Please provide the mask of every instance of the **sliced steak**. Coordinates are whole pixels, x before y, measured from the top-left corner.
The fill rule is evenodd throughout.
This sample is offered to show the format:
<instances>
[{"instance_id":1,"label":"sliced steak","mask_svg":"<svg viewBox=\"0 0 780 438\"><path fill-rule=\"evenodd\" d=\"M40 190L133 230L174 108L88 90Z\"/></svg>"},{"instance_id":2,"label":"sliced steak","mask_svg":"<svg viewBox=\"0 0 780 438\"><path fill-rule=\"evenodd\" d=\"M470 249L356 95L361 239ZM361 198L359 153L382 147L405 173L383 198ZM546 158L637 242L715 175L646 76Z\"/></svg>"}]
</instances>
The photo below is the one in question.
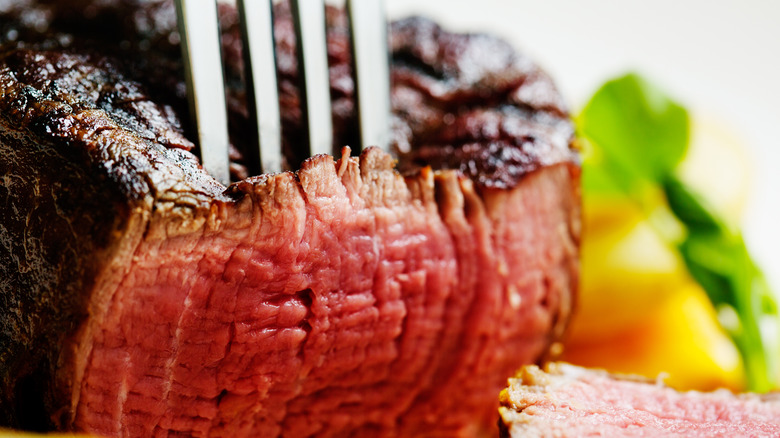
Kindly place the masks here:
<instances>
[{"instance_id":1,"label":"sliced steak","mask_svg":"<svg viewBox=\"0 0 780 438\"><path fill-rule=\"evenodd\" d=\"M623 437L767 437L780 436L780 393L762 395L754 394L736 394L724 389L713 392L679 392L658 382L652 382L640 377L611 375L603 371L591 370L562 363L550 363L544 371L533 365L524 367L501 393L500 426L503 437L571 437L594 436Z\"/></svg>"},{"instance_id":2,"label":"sliced steak","mask_svg":"<svg viewBox=\"0 0 780 438\"><path fill-rule=\"evenodd\" d=\"M473 435L496 427L497 394L516 367L540 360L565 329L576 289L579 228L579 171L570 122L549 77L503 43L487 36L450 34L427 20L411 19L392 25L394 131L400 174L391 157L378 150L308 158L293 172L248 177L224 188L200 168L187 135L176 47L166 20L169 2L119 1L72 1L110 26L97 28L59 2L25 2L23 10L8 10L0 22L7 40L0 48L0 419L3 426L81 431L108 436L353 436ZM329 8L329 34L339 36L329 43L337 144L347 144L355 135L346 35L343 13ZM276 11L286 133L300 125L288 8L283 3ZM240 162L245 115L239 80L230 92L235 159ZM240 72L237 39L226 38L229 71ZM288 163L296 163L295 133L286 136ZM235 12L223 5L223 20Z\"/></svg>"}]
</instances>

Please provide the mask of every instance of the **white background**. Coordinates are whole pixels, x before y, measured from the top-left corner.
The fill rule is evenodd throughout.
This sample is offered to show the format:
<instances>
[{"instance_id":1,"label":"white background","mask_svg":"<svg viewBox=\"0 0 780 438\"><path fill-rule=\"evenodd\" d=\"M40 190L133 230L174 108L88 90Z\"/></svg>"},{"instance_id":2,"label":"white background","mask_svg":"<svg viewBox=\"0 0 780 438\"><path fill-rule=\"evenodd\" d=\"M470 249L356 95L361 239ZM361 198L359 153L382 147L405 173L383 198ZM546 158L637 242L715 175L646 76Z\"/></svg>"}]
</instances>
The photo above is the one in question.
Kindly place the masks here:
<instances>
[{"instance_id":1,"label":"white background","mask_svg":"<svg viewBox=\"0 0 780 438\"><path fill-rule=\"evenodd\" d=\"M749 159L750 183L742 225L748 245L767 275L776 293L780 293L780 106L780 0L590 0L584 1L560 0L511 1L507 0L385 0L391 19L416 14L432 17L450 30L496 33L533 57L553 76L573 111L579 110L596 87L607 79L631 70L640 72L662 86L690 109L695 118L713 121L735 136L743 146ZM730 178L729 166L712 167L714 178Z\"/></svg>"}]
</instances>

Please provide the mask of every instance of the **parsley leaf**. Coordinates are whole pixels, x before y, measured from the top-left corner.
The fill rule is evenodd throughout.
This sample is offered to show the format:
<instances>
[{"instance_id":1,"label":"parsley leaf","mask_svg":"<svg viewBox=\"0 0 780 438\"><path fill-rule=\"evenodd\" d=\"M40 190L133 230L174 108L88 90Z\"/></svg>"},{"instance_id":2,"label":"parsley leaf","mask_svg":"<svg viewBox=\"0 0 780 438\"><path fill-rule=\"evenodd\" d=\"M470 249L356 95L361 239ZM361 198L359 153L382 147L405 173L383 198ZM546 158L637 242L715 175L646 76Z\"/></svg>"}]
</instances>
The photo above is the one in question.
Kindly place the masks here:
<instances>
[{"instance_id":1,"label":"parsley leaf","mask_svg":"<svg viewBox=\"0 0 780 438\"><path fill-rule=\"evenodd\" d=\"M689 118L686 109L669 98L637 74L629 74L620 78L607 82L595 93L578 118L578 127L582 135L597 147L605 166L620 169L618 184L626 187L636 187L640 180L661 181L676 168L686 153L689 140Z\"/></svg>"},{"instance_id":2,"label":"parsley leaf","mask_svg":"<svg viewBox=\"0 0 780 438\"><path fill-rule=\"evenodd\" d=\"M691 275L702 287L720 314L736 315L736 322L720 321L742 356L749 388L755 391L767 391L777 386L780 349L776 342L779 324L778 307L763 275L751 257L740 233L728 225L702 198L676 177L676 169L685 156L689 141L689 117L686 109L638 74L629 74L605 83L592 97L576 120L579 134L586 142L586 159L583 165L583 186L586 195L622 196L632 199L649 215L660 208L672 213L683 229L683 234L670 234L659 228L658 232L671 246L677 248ZM664 196L647 196L659 192Z\"/></svg>"}]
</instances>

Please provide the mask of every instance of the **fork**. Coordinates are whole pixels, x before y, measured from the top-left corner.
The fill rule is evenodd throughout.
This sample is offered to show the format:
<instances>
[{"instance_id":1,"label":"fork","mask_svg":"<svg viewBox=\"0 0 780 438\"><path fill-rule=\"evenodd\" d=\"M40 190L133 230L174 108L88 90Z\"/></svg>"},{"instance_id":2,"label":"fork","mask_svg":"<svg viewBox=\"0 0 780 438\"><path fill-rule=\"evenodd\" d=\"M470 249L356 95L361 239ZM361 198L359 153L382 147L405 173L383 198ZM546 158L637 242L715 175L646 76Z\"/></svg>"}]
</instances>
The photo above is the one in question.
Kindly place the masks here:
<instances>
[{"instance_id":1,"label":"fork","mask_svg":"<svg viewBox=\"0 0 780 438\"><path fill-rule=\"evenodd\" d=\"M197 132L202 164L208 173L225 185L230 183L227 111L220 47L220 34L216 0L175 0L190 110ZM272 0L237 0L242 36L248 106L251 117L256 120L258 144L250 154L258 158L249 166L259 168L264 174L283 171L281 124L276 71ZM347 0L352 45L353 73L361 149L371 145L388 150L390 122L389 74L386 18L382 0ZM296 37L300 98L304 124L308 129L308 154L331 154L333 140L325 23L325 6L323 0L290 0Z\"/></svg>"}]
</instances>

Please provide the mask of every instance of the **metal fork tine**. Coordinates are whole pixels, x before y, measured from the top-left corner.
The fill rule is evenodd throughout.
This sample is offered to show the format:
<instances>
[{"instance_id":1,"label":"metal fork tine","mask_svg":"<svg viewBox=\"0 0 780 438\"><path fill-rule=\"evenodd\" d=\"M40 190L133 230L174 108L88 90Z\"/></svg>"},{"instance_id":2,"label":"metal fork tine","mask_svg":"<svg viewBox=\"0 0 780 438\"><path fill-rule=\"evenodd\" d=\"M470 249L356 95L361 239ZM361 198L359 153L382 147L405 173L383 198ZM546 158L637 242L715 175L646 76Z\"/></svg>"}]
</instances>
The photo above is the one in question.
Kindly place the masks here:
<instances>
[{"instance_id":1,"label":"metal fork tine","mask_svg":"<svg viewBox=\"0 0 780 438\"><path fill-rule=\"evenodd\" d=\"M229 184L229 142L224 82L220 52L220 35L216 0L175 0L191 111L197 129L203 167L223 184ZM256 115L259 144L256 154L259 159L248 158L260 165L260 171L268 173L282 171L281 125L273 29L273 0L237 0L244 48L247 84L247 99L251 114ZM362 147L376 145L387 150L390 136L390 95L386 21L383 0L347 0L355 71L356 95ZM323 0L290 0L297 42L302 118L308 132L308 155L331 154L333 141L325 19L325 6Z\"/></svg>"},{"instance_id":2,"label":"metal fork tine","mask_svg":"<svg viewBox=\"0 0 780 438\"><path fill-rule=\"evenodd\" d=\"M353 61L355 68L353 75L356 87L356 96L361 145L363 149L369 146L377 146L388 152L390 136L390 95L389 54L387 47L387 23L383 0L347 0L347 8L350 24Z\"/></svg>"},{"instance_id":3,"label":"metal fork tine","mask_svg":"<svg viewBox=\"0 0 780 438\"><path fill-rule=\"evenodd\" d=\"M267 173L282 171L281 124L277 83L273 21L273 0L237 0L243 41L247 89L247 104L250 108L250 113L256 117L259 143L258 153L261 171Z\"/></svg>"},{"instance_id":4,"label":"metal fork tine","mask_svg":"<svg viewBox=\"0 0 780 438\"><path fill-rule=\"evenodd\" d=\"M308 133L309 155L332 153L332 124L330 98L329 71L328 72L324 1L320 0L291 0L291 7L296 35L298 55L298 73L301 79L300 92L304 123L308 126Z\"/></svg>"},{"instance_id":5,"label":"metal fork tine","mask_svg":"<svg viewBox=\"0 0 780 438\"><path fill-rule=\"evenodd\" d=\"M189 102L191 111L197 131L203 166L214 178L226 185L230 183L229 164L229 143L225 94L220 48L220 35L218 25L217 7L215 0L175 0L176 5Z\"/></svg>"}]
</instances>

